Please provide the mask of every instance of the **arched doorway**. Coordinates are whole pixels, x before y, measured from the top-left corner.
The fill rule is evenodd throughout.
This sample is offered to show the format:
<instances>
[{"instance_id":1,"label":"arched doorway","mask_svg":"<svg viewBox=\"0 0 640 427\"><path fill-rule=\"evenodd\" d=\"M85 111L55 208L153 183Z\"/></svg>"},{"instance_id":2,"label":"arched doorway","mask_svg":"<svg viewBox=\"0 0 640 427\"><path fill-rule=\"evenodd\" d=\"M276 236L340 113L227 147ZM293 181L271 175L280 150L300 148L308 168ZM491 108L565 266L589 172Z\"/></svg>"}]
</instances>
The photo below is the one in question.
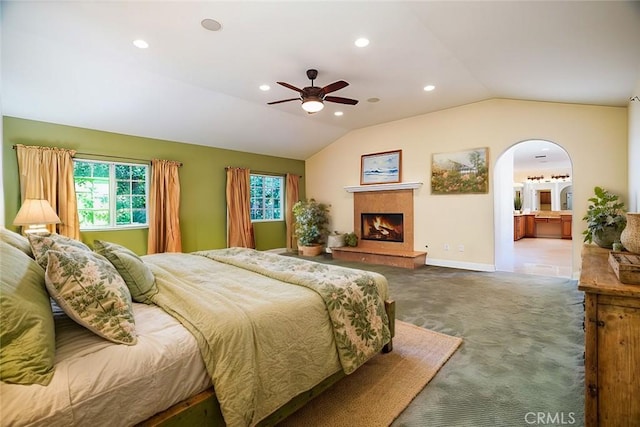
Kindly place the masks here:
<instances>
[{"instance_id":1,"label":"arched doorway","mask_svg":"<svg viewBox=\"0 0 640 427\"><path fill-rule=\"evenodd\" d=\"M494 196L495 265L496 271L508 271L531 274L572 277L572 240L562 237L562 227L565 223L560 224L560 218L571 221L572 209L572 164L568 153L559 145L551 141L539 140L526 140L515 144L497 158L493 176ZM518 195L522 203L522 214L518 219L514 214L514 199ZM531 227L524 233L516 233L516 222L526 223Z\"/></svg>"}]
</instances>

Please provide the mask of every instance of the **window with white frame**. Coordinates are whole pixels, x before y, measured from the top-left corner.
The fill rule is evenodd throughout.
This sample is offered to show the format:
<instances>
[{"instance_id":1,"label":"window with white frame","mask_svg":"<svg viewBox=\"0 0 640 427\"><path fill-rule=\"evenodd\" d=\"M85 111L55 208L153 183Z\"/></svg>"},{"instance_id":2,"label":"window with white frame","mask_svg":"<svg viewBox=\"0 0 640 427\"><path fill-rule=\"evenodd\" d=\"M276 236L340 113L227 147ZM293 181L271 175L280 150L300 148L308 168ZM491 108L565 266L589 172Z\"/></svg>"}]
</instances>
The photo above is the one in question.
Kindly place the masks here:
<instances>
[{"instance_id":1,"label":"window with white frame","mask_svg":"<svg viewBox=\"0 0 640 427\"><path fill-rule=\"evenodd\" d=\"M74 159L74 175L75 187L78 204L78 210L81 230L119 228L144 227L148 226L148 187L149 165L143 164L112 162Z\"/></svg>"},{"instance_id":2,"label":"window with white frame","mask_svg":"<svg viewBox=\"0 0 640 427\"><path fill-rule=\"evenodd\" d=\"M276 176L256 174L250 174L250 215L252 221L284 221L284 215L283 206L284 202L284 178L281 176Z\"/></svg>"}]
</instances>

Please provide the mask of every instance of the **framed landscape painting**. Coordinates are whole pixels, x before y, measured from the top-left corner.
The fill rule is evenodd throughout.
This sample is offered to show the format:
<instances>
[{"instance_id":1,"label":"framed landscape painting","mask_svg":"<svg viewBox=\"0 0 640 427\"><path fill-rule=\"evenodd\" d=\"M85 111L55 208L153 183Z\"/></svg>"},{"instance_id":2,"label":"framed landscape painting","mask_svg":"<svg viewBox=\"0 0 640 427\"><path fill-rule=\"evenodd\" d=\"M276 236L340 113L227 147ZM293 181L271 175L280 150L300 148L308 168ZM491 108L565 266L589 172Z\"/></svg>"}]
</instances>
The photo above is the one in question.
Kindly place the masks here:
<instances>
[{"instance_id":1,"label":"framed landscape painting","mask_svg":"<svg viewBox=\"0 0 640 427\"><path fill-rule=\"evenodd\" d=\"M361 158L361 176L360 185L390 183L397 183L401 181L401 174L402 150L391 151L362 155Z\"/></svg>"},{"instance_id":2,"label":"framed landscape painting","mask_svg":"<svg viewBox=\"0 0 640 427\"><path fill-rule=\"evenodd\" d=\"M488 193L488 168L487 164L488 148L479 148L455 152L432 154L431 177L431 190L432 194L475 194Z\"/></svg>"}]
</instances>

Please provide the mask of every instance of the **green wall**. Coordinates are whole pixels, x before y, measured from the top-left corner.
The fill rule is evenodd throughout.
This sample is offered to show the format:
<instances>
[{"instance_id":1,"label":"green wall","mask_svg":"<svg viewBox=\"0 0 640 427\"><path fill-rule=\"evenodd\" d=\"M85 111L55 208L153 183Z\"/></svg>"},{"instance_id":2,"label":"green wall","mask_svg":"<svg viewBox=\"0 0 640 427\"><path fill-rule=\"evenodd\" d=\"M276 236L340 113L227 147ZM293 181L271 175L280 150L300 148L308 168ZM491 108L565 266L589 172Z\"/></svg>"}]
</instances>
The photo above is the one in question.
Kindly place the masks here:
<instances>
[{"instance_id":1,"label":"green wall","mask_svg":"<svg viewBox=\"0 0 640 427\"><path fill-rule=\"evenodd\" d=\"M184 164L180 169L181 195L180 222L184 252L226 247L226 235L225 166L244 167L257 171L278 174L293 173L304 177L305 165L304 161L148 138L139 137L3 116L3 169L6 228L16 229L11 225L20 205L20 199L16 153L12 146L17 144L61 147L76 150L76 157L99 158L103 156L117 156L132 159L150 160L155 158L179 161ZM135 229L123 231L82 232L81 237L84 242L91 245L94 239L101 239L125 245L140 255L146 253L148 229ZM285 222L254 223L256 246L259 250L286 247ZM304 198L304 178L300 182L300 198ZM119 160L105 157L104 160ZM84 156L80 153L89 154L94 156Z\"/></svg>"}]
</instances>

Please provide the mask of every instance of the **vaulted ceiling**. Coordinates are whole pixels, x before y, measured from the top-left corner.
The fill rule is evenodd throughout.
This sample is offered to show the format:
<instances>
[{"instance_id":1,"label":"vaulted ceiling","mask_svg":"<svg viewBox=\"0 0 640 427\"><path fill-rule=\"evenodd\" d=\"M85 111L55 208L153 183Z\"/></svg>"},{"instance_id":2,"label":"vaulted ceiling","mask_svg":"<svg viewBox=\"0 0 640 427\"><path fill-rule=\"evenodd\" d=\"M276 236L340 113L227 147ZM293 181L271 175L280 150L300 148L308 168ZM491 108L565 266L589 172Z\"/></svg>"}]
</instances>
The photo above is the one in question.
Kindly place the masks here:
<instances>
[{"instance_id":1,"label":"vaulted ceiling","mask_svg":"<svg viewBox=\"0 0 640 427\"><path fill-rule=\"evenodd\" d=\"M351 130L491 98L503 98L616 106L626 106L640 74L640 1L411 1L407 2L349 1L61 1L39 1L2 1L2 106L4 115L162 139L300 159L309 157ZM315 114L304 113L298 100L269 106L266 102L296 97L298 93L275 83L281 80L299 88L310 85L304 72L310 68L318 69L317 87L344 79L350 85L331 95L359 99L355 106L325 102L325 109ZM219 31L209 31L200 24L208 18L222 25ZM367 37L371 44L361 49L353 44L358 37ZM147 41L150 47L141 50L131 43L138 38ZM258 89L263 83L271 87L267 92ZM436 86L433 91L422 90L427 84Z\"/></svg>"}]
</instances>

